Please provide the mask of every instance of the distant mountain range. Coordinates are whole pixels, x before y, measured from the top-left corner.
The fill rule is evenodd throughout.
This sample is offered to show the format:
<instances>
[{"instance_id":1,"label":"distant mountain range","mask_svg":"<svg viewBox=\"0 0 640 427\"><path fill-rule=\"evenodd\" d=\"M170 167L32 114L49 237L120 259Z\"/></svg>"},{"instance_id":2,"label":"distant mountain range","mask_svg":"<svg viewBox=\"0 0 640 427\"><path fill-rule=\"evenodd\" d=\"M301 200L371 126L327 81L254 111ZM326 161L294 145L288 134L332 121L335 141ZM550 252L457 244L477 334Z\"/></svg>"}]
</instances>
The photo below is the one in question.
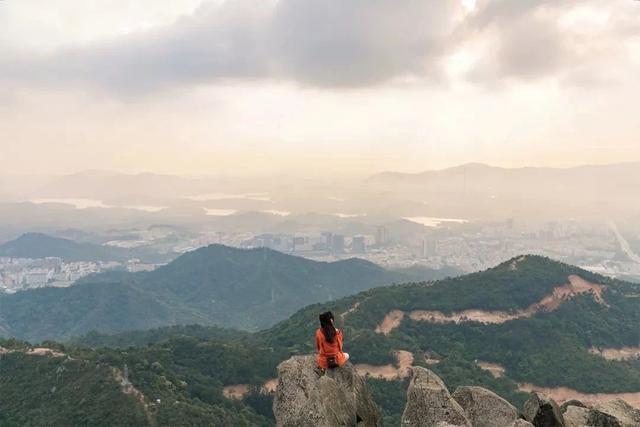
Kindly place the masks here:
<instances>
[{"instance_id":1,"label":"distant mountain range","mask_svg":"<svg viewBox=\"0 0 640 427\"><path fill-rule=\"evenodd\" d=\"M95 424L173 425L206 423L210 425L274 425L271 409L273 394L269 392L278 364L293 354L313 353L318 312L331 309L345 334L345 347L357 368L372 375L366 380L376 402L382 407L386 425L398 425L404 407L408 380L401 375L400 365L426 366L438 374L451 390L464 383L489 388L520 407L532 387L547 387L548 393L582 393L582 399L623 397L628 400L640 395L640 359L633 359L633 349L640 351L638 298L640 285L610 279L535 255L515 258L486 271L432 283L415 283L375 288L342 299L308 306L271 328L256 333L236 332L198 326L179 326L107 336L93 333L70 344L45 343L52 352L15 341L0 341L0 372L5 381L0 381L0 420L10 425L32 423L76 424L80 413ZM347 266L314 265L281 255L271 263L261 250L244 252L242 258L226 248L210 247L182 260L143 286L118 285L124 298L102 301L103 312L114 312L125 321L134 306L140 317L151 316L155 309L145 300L135 301L149 286L156 285L159 293L173 294L184 276L192 277L191 284L209 283L214 271L224 264L232 276L252 265L265 269L287 268L274 278L280 281L308 272L305 283L324 283L327 269L344 271ZM47 306L44 296L38 305L23 306L21 321L29 322L41 316L38 327L57 323L60 317L78 310L76 302ZM245 297L250 281L244 273L220 289ZM206 300L212 295L198 286L187 286L184 293L192 296L191 300ZM200 266L213 252L217 255L208 268ZM109 414L113 408L122 408L114 422ZM2 317L9 312L0 300ZM151 277L146 275L134 279L141 283ZM86 318L100 318L85 310ZM296 293L296 286L282 287ZM256 314L265 307L253 306ZM387 379L374 377L381 372ZM125 370L129 383L123 381Z\"/></svg>"},{"instance_id":2,"label":"distant mountain range","mask_svg":"<svg viewBox=\"0 0 640 427\"><path fill-rule=\"evenodd\" d=\"M126 261L132 258L138 258L148 262L166 260L168 256L162 256L144 248L130 249L87 243L83 243L39 233L25 233L16 239L0 245L0 256L8 257L29 258L59 257L68 262L81 261Z\"/></svg>"},{"instance_id":3,"label":"distant mountain range","mask_svg":"<svg viewBox=\"0 0 640 427\"><path fill-rule=\"evenodd\" d=\"M620 208L624 205L626 214L640 213L640 200L634 196L640 186L640 162L603 165L590 165L566 168L525 167L521 168L505 168L473 163L446 169L414 173L385 172L372 176L366 181L368 185L381 191L394 191L397 197L415 198L418 194L435 211L447 215L462 215L465 211L472 217L515 216L519 218L548 217L554 210L556 218L567 215L579 218L601 217L607 214L621 214Z\"/></svg>"},{"instance_id":4,"label":"distant mountain range","mask_svg":"<svg viewBox=\"0 0 640 427\"><path fill-rule=\"evenodd\" d=\"M107 273L87 278L69 288L47 288L24 291L11 295L0 296L0 334L29 340L64 339L94 330L113 332L157 327L167 325L196 323L254 330L268 327L287 317L300 308L311 303L334 299L374 287L409 280L415 277L405 273L388 271L372 263L357 259L329 263L312 261L267 249L242 250L218 245L213 245L183 255L167 265L147 274ZM68 248L72 255L80 255L70 251L85 247L72 245Z\"/></svg>"}]
</instances>

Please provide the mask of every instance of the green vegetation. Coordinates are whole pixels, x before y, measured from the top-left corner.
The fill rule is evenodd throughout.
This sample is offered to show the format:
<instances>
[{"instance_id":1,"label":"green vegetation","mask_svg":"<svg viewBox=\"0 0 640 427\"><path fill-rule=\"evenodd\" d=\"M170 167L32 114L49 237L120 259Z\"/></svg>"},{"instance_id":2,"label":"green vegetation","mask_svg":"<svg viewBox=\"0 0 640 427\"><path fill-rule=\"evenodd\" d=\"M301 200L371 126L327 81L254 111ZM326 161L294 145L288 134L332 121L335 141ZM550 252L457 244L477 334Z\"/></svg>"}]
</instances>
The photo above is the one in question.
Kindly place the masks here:
<instances>
[{"instance_id":1,"label":"green vegetation","mask_svg":"<svg viewBox=\"0 0 640 427\"><path fill-rule=\"evenodd\" d=\"M520 407L527 395L518 390L517 383L526 382L542 386L567 386L583 392L628 392L640 390L640 361L614 362L589 353L589 347L639 346L640 305L634 295L640 294L640 285L605 278L540 257L528 257L518 262L516 271L509 262L484 272L433 283L415 283L372 289L335 301L308 306L268 330L252 333L202 326L174 326L145 331L119 333L111 336L94 332L65 345L50 343L45 345L68 354L98 372L106 366L123 370L126 363L131 382L144 396L158 425L215 424L223 420L229 425L273 425L271 406L273 396L259 391L265 381L275 377L277 364L291 355L312 352L318 312L329 309L334 312L346 338L346 350L351 354L353 363L387 364L395 362L394 351L405 350L414 353L414 364L426 366L441 376L452 392L458 385L478 385L491 389ZM471 308L509 311L524 308L539 301L557 286L565 284L569 274L577 274L590 281L607 285L603 295L606 304L598 304L591 295L581 295L563 302L557 310L499 324L433 324L423 321L414 321L407 317L387 337L375 332L376 326L390 310L434 309L449 312ZM398 425L405 401L406 381L368 380L372 394L383 410L386 425ZM230 401L222 394L223 386L246 383L252 390L242 401ZM495 378L476 364L477 360L495 363L505 367L504 377ZM10 364L11 373L14 369L27 377L25 383L37 381L38 368L31 364L29 369ZM105 399L106 405L116 405L116 394L97 392L90 399ZM29 363L62 364L62 359L28 356ZM136 421L142 404L134 402L126 417ZM0 347L24 349L26 344L16 341L5 341ZM426 365L425 352L441 361L434 365ZM172 287L168 280L154 282L162 290ZM13 390L10 405L22 399ZM16 387L0 382L0 395L5 396L3 387ZM96 425L100 423L103 411L95 414ZM0 406L0 414L16 414ZM23 363L27 356L10 355ZM61 413L76 409L62 406ZM4 366L5 355L0 360L0 366Z\"/></svg>"},{"instance_id":2,"label":"green vegetation","mask_svg":"<svg viewBox=\"0 0 640 427\"><path fill-rule=\"evenodd\" d=\"M59 257L68 262L85 261L126 261L132 258L138 258L147 262L166 262L169 258L165 255L157 254L144 248L129 249L99 245L90 243L80 243L67 239L55 237L39 233L27 233L14 240L0 245L0 256L30 258Z\"/></svg>"},{"instance_id":3,"label":"green vegetation","mask_svg":"<svg viewBox=\"0 0 640 427\"><path fill-rule=\"evenodd\" d=\"M267 249L243 250L217 245L213 245L186 254L167 265L149 273L106 273L90 277L69 288L45 288L26 291L0 297L0 335L35 341L46 339L67 339L95 330L106 333L155 328L169 325L202 324L255 330L268 327L286 318L301 307L316 301L326 301L405 278L403 274L390 272L368 262L356 259L331 263L317 262L287 255Z\"/></svg>"}]
</instances>

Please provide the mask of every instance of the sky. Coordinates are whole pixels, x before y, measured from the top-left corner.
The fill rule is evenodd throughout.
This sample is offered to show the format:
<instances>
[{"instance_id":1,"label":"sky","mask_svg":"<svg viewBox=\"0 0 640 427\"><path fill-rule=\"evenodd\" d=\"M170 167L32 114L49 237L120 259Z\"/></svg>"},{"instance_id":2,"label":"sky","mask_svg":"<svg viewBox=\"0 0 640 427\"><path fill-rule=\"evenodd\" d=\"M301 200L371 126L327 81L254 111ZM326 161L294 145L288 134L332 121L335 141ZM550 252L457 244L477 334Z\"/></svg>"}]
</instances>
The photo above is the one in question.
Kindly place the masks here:
<instances>
[{"instance_id":1,"label":"sky","mask_svg":"<svg viewBox=\"0 0 640 427\"><path fill-rule=\"evenodd\" d=\"M286 172L309 175L367 174L385 170L413 172L447 167L468 162L482 162L500 166L570 166L579 164L640 161L640 107L640 0L403 0L173 0L0 0L0 160L4 174L64 174L88 169L185 174L254 174Z\"/></svg>"}]
</instances>

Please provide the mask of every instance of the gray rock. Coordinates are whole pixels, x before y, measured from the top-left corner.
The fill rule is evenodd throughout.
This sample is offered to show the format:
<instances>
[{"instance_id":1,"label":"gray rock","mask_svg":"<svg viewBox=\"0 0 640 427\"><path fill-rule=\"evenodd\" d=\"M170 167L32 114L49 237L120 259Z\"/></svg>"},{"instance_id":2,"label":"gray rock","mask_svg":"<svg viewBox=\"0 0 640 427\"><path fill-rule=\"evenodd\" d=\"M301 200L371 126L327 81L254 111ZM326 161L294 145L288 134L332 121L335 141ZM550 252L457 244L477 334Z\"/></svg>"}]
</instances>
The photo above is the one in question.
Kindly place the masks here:
<instances>
[{"instance_id":1,"label":"gray rock","mask_svg":"<svg viewBox=\"0 0 640 427\"><path fill-rule=\"evenodd\" d=\"M640 410L635 409L629 405L624 401L620 399L614 399L614 400L595 405L594 409L602 413L614 417L621 427L636 427L640 426Z\"/></svg>"},{"instance_id":2,"label":"gray rock","mask_svg":"<svg viewBox=\"0 0 640 427\"><path fill-rule=\"evenodd\" d=\"M563 414L566 427L582 427L586 426L591 427L622 427L621 423L613 416L602 412L596 409L574 406L568 406L566 412Z\"/></svg>"},{"instance_id":3,"label":"gray rock","mask_svg":"<svg viewBox=\"0 0 640 427\"><path fill-rule=\"evenodd\" d=\"M572 399L565 402L560 405L560 409L563 415L569 406L574 406L584 408L588 408L585 404L580 401L575 399Z\"/></svg>"},{"instance_id":4,"label":"gray rock","mask_svg":"<svg viewBox=\"0 0 640 427\"><path fill-rule=\"evenodd\" d=\"M525 419L530 422L536 427L565 427L563 417L558 406L554 400L542 393L536 392L531 392L529 399L524 403L523 414Z\"/></svg>"},{"instance_id":5,"label":"gray rock","mask_svg":"<svg viewBox=\"0 0 640 427\"><path fill-rule=\"evenodd\" d=\"M401 426L406 427L432 427L444 423L454 426L472 427L462 408L450 394L441 379L431 371L421 367L412 367L412 376L407 393L407 403L401 419Z\"/></svg>"},{"instance_id":6,"label":"gray rock","mask_svg":"<svg viewBox=\"0 0 640 427\"><path fill-rule=\"evenodd\" d=\"M515 407L493 392L481 387L471 386L459 386L452 395L464 410L468 419L474 427L486 427L509 426L519 418L519 412Z\"/></svg>"},{"instance_id":7,"label":"gray rock","mask_svg":"<svg viewBox=\"0 0 640 427\"><path fill-rule=\"evenodd\" d=\"M532 424L527 421L523 419L519 419L517 420L516 420L511 424L507 427L533 427L533 424Z\"/></svg>"},{"instance_id":8,"label":"gray rock","mask_svg":"<svg viewBox=\"0 0 640 427\"><path fill-rule=\"evenodd\" d=\"M595 427L621 427L623 426L619 420L615 417L609 414L604 413L595 409L591 409L588 414L587 425ZM640 423L636 423L637 427Z\"/></svg>"},{"instance_id":9,"label":"gray rock","mask_svg":"<svg viewBox=\"0 0 640 427\"><path fill-rule=\"evenodd\" d=\"M583 427L588 425L587 423L589 416L590 411L588 408L576 406L567 406L565 411L563 415L566 427Z\"/></svg>"},{"instance_id":10,"label":"gray rock","mask_svg":"<svg viewBox=\"0 0 640 427\"><path fill-rule=\"evenodd\" d=\"M278 383L274 400L273 409L278 427L316 427L335 427L368 426L377 427L382 425L381 415L368 390L365 382L356 372L353 366L349 363L339 368L327 371L325 375L319 375L315 370L315 356L295 356L278 365Z\"/></svg>"}]
</instances>

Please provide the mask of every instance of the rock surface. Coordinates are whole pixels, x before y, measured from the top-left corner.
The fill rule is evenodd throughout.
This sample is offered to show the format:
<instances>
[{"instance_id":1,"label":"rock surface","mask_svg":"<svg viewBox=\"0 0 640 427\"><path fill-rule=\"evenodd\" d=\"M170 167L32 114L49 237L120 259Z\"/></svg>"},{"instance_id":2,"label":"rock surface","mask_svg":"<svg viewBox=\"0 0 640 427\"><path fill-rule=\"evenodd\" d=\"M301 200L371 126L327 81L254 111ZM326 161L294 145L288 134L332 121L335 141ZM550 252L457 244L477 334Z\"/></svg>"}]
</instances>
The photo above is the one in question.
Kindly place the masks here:
<instances>
[{"instance_id":1,"label":"rock surface","mask_svg":"<svg viewBox=\"0 0 640 427\"><path fill-rule=\"evenodd\" d=\"M536 427L565 427L563 416L556 402L545 394L537 392L532 392L529 398L525 403L523 409L523 414L525 419L530 422Z\"/></svg>"},{"instance_id":2,"label":"rock surface","mask_svg":"<svg viewBox=\"0 0 640 427\"><path fill-rule=\"evenodd\" d=\"M401 419L401 426L406 427L430 427L438 425L444 426L448 425L457 426L471 427L471 424L467 418L463 409L450 394L442 380L432 372L422 367L412 367L412 376L407 393L407 403Z\"/></svg>"},{"instance_id":3,"label":"rock surface","mask_svg":"<svg viewBox=\"0 0 640 427\"><path fill-rule=\"evenodd\" d=\"M640 426L640 410L635 409L629 405L624 401L620 399L616 399L611 401L595 405L594 409L603 413L614 417L621 427L636 427Z\"/></svg>"},{"instance_id":4,"label":"rock surface","mask_svg":"<svg viewBox=\"0 0 640 427\"><path fill-rule=\"evenodd\" d=\"M295 356L278 365L278 383L273 408L277 426L282 427L340 427L359 426L376 427L382 425L381 415L366 386L365 382L356 372L353 366L349 363L337 369L327 370L325 375L319 375L315 370L315 356Z\"/></svg>"},{"instance_id":5,"label":"rock surface","mask_svg":"<svg viewBox=\"0 0 640 427\"><path fill-rule=\"evenodd\" d=\"M515 407L493 392L481 387L473 386L460 386L455 391L452 396L460 405L464 410L468 419L474 427L485 427L508 426L515 422L519 417L519 412Z\"/></svg>"},{"instance_id":6,"label":"rock surface","mask_svg":"<svg viewBox=\"0 0 640 427\"><path fill-rule=\"evenodd\" d=\"M523 419L518 419L508 426L509 427L533 427L533 424Z\"/></svg>"},{"instance_id":7,"label":"rock surface","mask_svg":"<svg viewBox=\"0 0 640 427\"><path fill-rule=\"evenodd\" d=\"M560 407L561 412L564 414L568 407L571 406L579 407L583 408L587 408L587 405L586 405L580 401L575 399L571 399L563 403Z\"/></svg>"},{"instance_id":8,"label":"rock surface","mask_svg":"<svg viewBox=\"0 0 640 427\"><path fill-rule=\"evenodd\" d=\"M588 408L576 406L567 406L563 415L566 427L580 427L587 426L587 422L589 417L590 410Z\"/></svg>"}]
</instances>

